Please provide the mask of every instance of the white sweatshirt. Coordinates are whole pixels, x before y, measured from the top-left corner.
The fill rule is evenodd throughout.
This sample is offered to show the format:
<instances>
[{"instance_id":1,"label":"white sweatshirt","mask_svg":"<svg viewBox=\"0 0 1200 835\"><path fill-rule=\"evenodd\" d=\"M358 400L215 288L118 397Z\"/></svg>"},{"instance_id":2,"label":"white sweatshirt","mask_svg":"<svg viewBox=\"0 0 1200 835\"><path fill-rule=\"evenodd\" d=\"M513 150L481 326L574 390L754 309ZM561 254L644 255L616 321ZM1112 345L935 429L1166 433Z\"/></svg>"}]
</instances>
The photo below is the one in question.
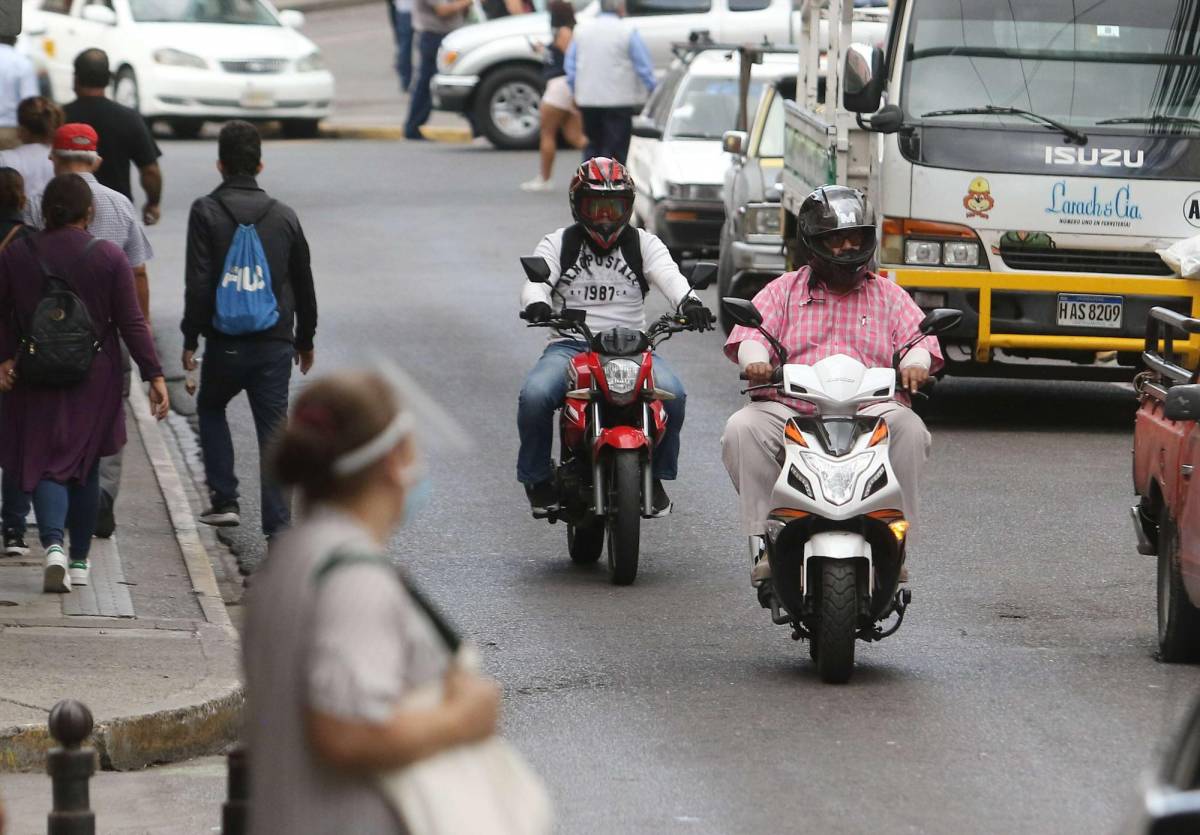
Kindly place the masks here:
<instances>
[{"instance_id":1,"label":"white sweatshirt","mask_svg":"<svg viewBox=\"0 0 1200 835\"><path fill-rule=\"evenodd\" d=\"M560 258L564 228L543 237L533 253L545 259L550 268L550 284L525 282L521 292L522 310L537 301L549 304L556 313L564 307L586 310L586 323L593 333L619 326L645 330L646 324L644 300L639 282L627 264L619 246L599 257L585 241L574 267L565 275L561 275ZM638 229L641 244L644 277L650 286L659 290L675 308L690 294L690 286L664 244L655 235ZM564 335L554 332L550 340L579 338L571 334Z\"/></svg>"}]
</instances>

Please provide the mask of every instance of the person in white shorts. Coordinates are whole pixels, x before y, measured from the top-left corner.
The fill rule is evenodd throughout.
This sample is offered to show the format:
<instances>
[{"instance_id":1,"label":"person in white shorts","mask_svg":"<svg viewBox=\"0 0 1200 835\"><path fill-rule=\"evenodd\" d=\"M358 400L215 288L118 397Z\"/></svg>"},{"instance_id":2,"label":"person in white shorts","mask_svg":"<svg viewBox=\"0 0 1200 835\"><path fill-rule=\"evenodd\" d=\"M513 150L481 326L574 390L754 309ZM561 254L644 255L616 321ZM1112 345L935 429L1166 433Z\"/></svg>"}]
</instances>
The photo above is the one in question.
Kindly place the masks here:
<instances>
[{"instance_id":1,"label":"person in white shorts","mask_svg":"<svg viewBox=\"0 0 1200 835\"><path fill-rule=\"evenodd\" d=\"M575 104L565 73L565 55L572 38L575 22L574 7L565 0L555 0L549 4L553 38L543 51L544 66L543 75L546 81L540 104L540 174L521 185L524 191L549 191L553 189L551 179L560 131L572 147L581 150L588 144L583 132L581 115Z\"/></svg>"}]
</instances>

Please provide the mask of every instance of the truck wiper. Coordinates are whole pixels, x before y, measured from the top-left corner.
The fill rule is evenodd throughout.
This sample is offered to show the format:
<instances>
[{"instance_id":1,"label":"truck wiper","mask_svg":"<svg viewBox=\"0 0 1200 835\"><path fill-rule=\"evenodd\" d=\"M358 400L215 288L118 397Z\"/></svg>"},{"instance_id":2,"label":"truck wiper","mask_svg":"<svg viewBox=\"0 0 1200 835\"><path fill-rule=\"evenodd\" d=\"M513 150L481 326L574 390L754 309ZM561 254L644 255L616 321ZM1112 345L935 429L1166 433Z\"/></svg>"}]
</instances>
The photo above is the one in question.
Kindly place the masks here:
<instances>
[{"instance_id":1,"label":"truck wiper","mask_svg":"<svg viewBox=\"0 0 1200 835\"><path fill-rule=\"evenodd\" d=\"M921 118L961 115L1014 115L1039 123L1063 133L1070 141L1081 146L1087 144L1088 138L1086 134L1051 118L1024 109L989 105L980 107L940 110L928 112L921 114Z\"/></svg>"},{"instance_id":2,"label":"truck wiper","mask_svg":"<svg viewBox=\"0 0 1200 835\"><path fill-rule=\"evenodd\" d=\"M1200 127L1200 120L1189 117L1172 116L1163 114L1154 114L1149 116L1139 117L1123 117L1106 119L1095 123L1099 125L1122 124L1170 124Z\"/></svg>"}]
</instances>

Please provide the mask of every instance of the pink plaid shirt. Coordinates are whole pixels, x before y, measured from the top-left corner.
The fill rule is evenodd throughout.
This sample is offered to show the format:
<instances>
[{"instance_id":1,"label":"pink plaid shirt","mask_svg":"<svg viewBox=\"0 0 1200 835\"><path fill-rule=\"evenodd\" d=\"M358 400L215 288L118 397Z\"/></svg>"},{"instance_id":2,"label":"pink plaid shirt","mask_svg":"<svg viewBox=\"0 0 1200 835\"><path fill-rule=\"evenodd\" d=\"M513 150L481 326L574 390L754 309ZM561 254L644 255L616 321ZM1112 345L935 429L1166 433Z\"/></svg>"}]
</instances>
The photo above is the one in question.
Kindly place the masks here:
<instances>
[{"instance_id":1,"label":"pink plaid shirt","mask_svg":"<svg viewBox=\"0 0 1200 835\"><path fill-rule=\"evenodd\" d=\"M752 299L763 318L763 327L778 338L789 352L788 363L810 365L835 354L845 354L870 367L891 367L894 351L919 334L919 326L924 314L904 289L889 279L877 276L863 282L850 293L837 295L822 287L809 288L809 267L803 267L799 271L785 274L770 283ZM724 349L727 357L737 363L739 345L745 339L765 345L776 363L768 342L755 330L738 326L731 332ZM928 350L933 362L931 371L936 371L944 364L937 337L927 337L916 344ZM765 389L759 396L777 400L802 411L811 411L811 406ZM897 399L907 403L907 395L899 394Z\"/></svg>"}]
</instances>

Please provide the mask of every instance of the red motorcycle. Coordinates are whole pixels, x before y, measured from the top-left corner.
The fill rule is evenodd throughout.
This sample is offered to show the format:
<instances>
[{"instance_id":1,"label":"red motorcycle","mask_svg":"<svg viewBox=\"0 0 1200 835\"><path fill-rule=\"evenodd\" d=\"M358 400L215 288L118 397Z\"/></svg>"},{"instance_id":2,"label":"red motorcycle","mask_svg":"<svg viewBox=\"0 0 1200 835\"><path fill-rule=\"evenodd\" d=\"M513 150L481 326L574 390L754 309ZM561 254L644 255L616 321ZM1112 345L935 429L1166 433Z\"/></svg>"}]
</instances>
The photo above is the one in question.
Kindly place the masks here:
<instances>
[{"instance_id":1,"label":"red motorcycle","mask_svg":"<svg viewBox=\"0 0 1200 835\"><path fill-rule=\"evenodd\" d=\"M568 371L571 387L560 410L560 460L555 470L558 504L544 515L551 523L566 521L569 556L575 563L588 564L598 560L606 542L611 581L619 586L634 583L638 569L641 519L653 517L652 465L654 450L665 430L668 421L662 402L675 396L654 386L652 350L678 332L692 329L678 311L661 316L645 332L618 326L595 335L586 324L586 311L565 308L545 322L530 323L529 327L552 327L561 332L579 334L591 349L574 357ZM544 259L534 256L520 259L529 281L549 284L550 270ZM689 281L694 289L709 285L716 273L714 264L696 264Z\"/></svg>"}]
</instances>

